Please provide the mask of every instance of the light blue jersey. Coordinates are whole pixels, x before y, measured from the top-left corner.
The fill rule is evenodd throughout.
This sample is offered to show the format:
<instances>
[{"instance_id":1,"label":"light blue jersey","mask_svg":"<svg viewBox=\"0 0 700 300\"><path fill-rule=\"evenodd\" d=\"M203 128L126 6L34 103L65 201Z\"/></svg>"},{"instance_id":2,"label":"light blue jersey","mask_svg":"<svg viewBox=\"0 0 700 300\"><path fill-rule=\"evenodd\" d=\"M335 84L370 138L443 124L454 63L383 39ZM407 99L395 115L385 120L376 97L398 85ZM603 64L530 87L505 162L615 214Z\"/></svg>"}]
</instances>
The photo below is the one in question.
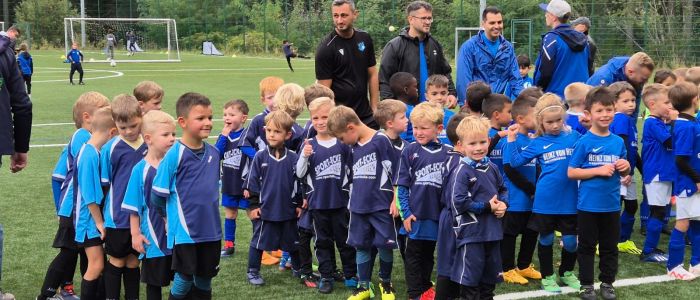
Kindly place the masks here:
<instances>
[{"instance_id":1,"label":"light blue jersey","mask_svg":"<svg viewBox=\"0 0 700 300\"><path fill-rule=\"evenodd\" d=\"M97 228L88 206L91 204L100 205L104 196L100 182L99 167L100 153L92 144L85 144L80 151L76 159L74 185L74 195L73 202L74 212L75 242L82 243L88 239L97 238L101 236Z\"/></svg>"},{"instance_id":2,"label":"light blue jersey","mask_svg":"<svg viewBox=\"0 0 700 300\"><path fill-rule=\"evenodd\" d=\"M59 164L57 164L54 173L58 173L65 172L64 182L61 187L61 193L59 201L59 207L58 216L71 217L73 211L74 185L73 178L74 176L73 169L75 165L75 159L78 155L83 145L85 145L91 137L91 133L87 130L82 128L75 131L66 148L64 164L59 158Z\"/></svg>"}]
</instances>

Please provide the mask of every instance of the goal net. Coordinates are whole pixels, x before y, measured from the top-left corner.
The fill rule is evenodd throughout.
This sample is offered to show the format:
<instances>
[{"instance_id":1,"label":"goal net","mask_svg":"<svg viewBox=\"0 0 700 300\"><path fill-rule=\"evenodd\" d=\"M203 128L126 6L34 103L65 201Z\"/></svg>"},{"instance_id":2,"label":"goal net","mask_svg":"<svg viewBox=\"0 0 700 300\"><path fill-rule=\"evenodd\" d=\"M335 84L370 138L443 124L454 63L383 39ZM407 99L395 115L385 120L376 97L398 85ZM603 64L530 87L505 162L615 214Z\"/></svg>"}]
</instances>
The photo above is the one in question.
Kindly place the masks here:
<instances>
[{"instance_id":1,"label":"goal net","mask_svg":"<svg viewBox=\"0 0 700 300\"><path fill-rule=\"evenodd\" d=\"M120 18L64 18L65 40L65 47L66 53L70 50L73 43L77 43L84 56L84 62L181 62L178 44L176 22L172 19L142 19Z\"/></svg>"},{"instance_id":2,"label":"goal net","mask_svg":"<svg viewBox=\"0 0 700 300\"><path fill-rule=\"evenodd\" d=\"M455 45L454 50L455 65L458 66L458 58L459 51L461 46L473 36L478 34L480 27L455 27L454 37L454 41Z\"/></svg>"}]
</instances>

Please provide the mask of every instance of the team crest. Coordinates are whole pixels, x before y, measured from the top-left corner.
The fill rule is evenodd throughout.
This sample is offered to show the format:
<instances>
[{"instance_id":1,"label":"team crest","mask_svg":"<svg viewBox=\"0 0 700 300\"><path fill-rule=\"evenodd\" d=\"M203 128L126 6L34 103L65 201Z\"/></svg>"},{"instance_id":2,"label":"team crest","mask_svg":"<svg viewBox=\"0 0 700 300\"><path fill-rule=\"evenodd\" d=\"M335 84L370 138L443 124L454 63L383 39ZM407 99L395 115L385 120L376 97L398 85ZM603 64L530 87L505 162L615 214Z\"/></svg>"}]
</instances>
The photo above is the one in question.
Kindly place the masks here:
<instances>
[{"instance_id":1,"label":"team crest","mask_svg":"<svg viewBox=\"0 0 700 300\"><path fill-rule=\"evenodd\" d=\"M344 49L340 49L338 50L341 55L344 55Z\"/></svg>"},{"instance_id":2,"label":"team crest","mask_svg":"<svg viewBox=\"0 0 700 300\"><path fill-rule=\"evenodd\" d=\"M365 52L363 51L367 48L366 47L364 43L365 42L361 42L356 46L358 46L358 50L361 52Z\"/></svg>"}]
</instances>

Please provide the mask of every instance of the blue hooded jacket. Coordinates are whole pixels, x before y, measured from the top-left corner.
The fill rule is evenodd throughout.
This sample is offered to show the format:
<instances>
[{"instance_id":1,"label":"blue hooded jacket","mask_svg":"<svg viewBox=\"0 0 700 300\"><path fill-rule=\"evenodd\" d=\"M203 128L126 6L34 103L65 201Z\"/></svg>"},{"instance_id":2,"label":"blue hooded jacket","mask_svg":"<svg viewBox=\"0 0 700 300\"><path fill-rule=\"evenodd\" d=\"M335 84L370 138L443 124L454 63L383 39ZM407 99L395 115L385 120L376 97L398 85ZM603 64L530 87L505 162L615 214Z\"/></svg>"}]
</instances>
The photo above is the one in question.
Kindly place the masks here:
<instances>
[{"instance_id":1,"label":"blue hooded jacket","mask_svg":"<svg viewBox=\"0 0 700 300\"><path fill-rule=\"evenodd\" d=\"M592 60L589 54L588 38L584 34L574 30L569 24L562 24L545 34L542 39L542 48L536 61L534 75L534 85L541 87L544 92L548 92L555 93L564 99L564 89L570 84L576 82L587 82L589 75L588 71Z\"/></svg>"},{"instance_id":2,"label":"blue hooded jacket","mask_svg":"<svg viewBox=\"0 0 700 300\"><path fill-rule=\"evenodd\" d=\"M466 98L466 89L471 82L480 80L489 84L493 92L509 95L515 97L520 94L523 87L522 78L519 73L519 69L513 45L500 35L500 45L495 57L491 53L488 48L483 39L484 32L482 29L477 35L473 36L460 47L459 58L457 65L457 79L456 90L459 104L463 105Z\"/></svg>"},{"instance_id":3,"label":"blue hooded jacket","mask_svg":"<svg viewBox=\"0 0 700 300\"><path fill-rule=\"evenodd\" d=\"M620 57L612 57L606 64L602 66L588 79L587 84L593 86L608 86L615 82L624 81L629 81L624 71L626 65L630 58L627 56L622 56ZM636 105L634 114L635 118L638 115L639 107L641 100L642 88L644 87L632 84L636 92Z\"/></svg>"},{"instance_id":4,"label":"blue hooded jacket","mask_svg":"<svg viewBox=\"0 0 700 300\"><path fill-rule=\"evenodd\" d=\"M32 104L27 94L24 80L20 74L15 56L14 50L11 46L12 42L8 37L0 35L0 156L16 153L24 153L28 152L31 132L32 116Z\"/></svg>"}]
</instances>

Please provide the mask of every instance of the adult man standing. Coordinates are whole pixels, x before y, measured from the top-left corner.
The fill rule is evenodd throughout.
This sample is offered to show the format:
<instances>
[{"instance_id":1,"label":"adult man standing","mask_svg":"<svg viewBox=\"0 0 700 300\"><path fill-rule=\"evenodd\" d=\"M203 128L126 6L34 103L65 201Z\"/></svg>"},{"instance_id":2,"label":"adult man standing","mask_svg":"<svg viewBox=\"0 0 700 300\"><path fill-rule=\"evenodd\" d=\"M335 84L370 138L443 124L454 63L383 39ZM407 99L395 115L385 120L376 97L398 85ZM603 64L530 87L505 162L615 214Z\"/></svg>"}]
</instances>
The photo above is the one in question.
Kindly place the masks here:
<instances>
[{"instance_id":1,"label":"adult man standing","mask_svg":"<svg viewBox=\"0 0 700 300\"><path fill-rule=\"evenodd\" d=\"M379 82L373 43L370 35L366 32L353 28L353 24L359 13L356 9L354 0L334 0L332 4L332 15L335 29L321 40L316 52L315 65L316 78L319 84L325 85L335 92L335 103L347 106L355 111L364 124L375 129L379 128L373 117L373 112L376 108L379 98Z\"/></svg>"},{"instance_id":2,"label":"adult man standing","mask_svg":"<svg viewBox=\"0 0 700 300\"><path fill-rule=\"evenodd\" d=\"M419 94L421 101L425 101L425 83L428 77L434 74L445 75L449 80L448 89L450 93L448 97L450 107L456 105L456 94L451 75L451 68L444 56L442 46L429 34L433 20L432 5L424 1L413 1L406 8L406 14L409 26L401 30L398 36L388 42L383 50L379 73L380 95L382 99L394 98L389 83L391 76L397 72L404 72L411 73L417 80L419 84Z\"/></svg>"},{"instance_id":3,"label":"adult man standing","mask_svg":"<svg viewBox=\"0 0 700 300\"><path fill-rule=\"evenodd\" d=\"M571 25L575 30L580 32L587 36L588 41L589 45L589 53L591 58L591 62L589 65L589 76L595 72L595 65L594 67L597 51L597 47L592 37L590 36L589 31L591 27L591 22L589 18L585 17L580 17L571 22Z\"/></svg>"},{"instance_id":4,"label":"adult man standing","mask_svg":"<svg viewBox=\"0 0 700 300\"><path fill-rule=\"evenodd\" d=\"M460 105L464 104L466 97L466 90L471 82L479 80L488 83L491 87L492 92L504 94L514 97L518 96L523 87L522 78L519 74L519 69L513 45L502 36L503 24L503 17L500 9L489 5L482 13L481 29L477 35L473 36L460 47L457 63L457 93Z\"/></svg>"},{"instance_id":5,"label":"adult man standing","mask_svg":"<svg viewBox=\"0 0 700 300\"><path fill-rule=\"evenodd\" d=\"M571 7L565 0L553 0L546 4L540 4L540 8L545 11L546 25L552 29L542 37L542 48L536 62L534 77L534 85L540 86L546 92L552 92L563 98L565 87L574 82L586 82L589 75L588 70L592 62L590 58L587 37L582 33L575 30L567 23L571 15Z\"/></svg>"},{"instance_id":6,"label":"adult man standing","mask_svg":"<svg viewBox=\"0 0 700 300\"><path fill-rule=\"evenodd\" d=\"M634 116L637 117L641 100L641 96L644 84L647 82L655 67L654 62L645 52L638 52L629 57L614 57L609 60L608 63L602 66L588 79L587 84L594 86L602 85L607 86L615 82L621 81L625 81L629 83L635 88L637 95Z\"/></svg>"},{"instance_id":7,"label":"adult man standing","mask_svg":"<svg viewBox=\"0 0 700 300\"><path fill-rule=\"evenodd\" d=\"M0 167L2 163L2 155L10 155L10 170L14 173L21 171L27 164L32 118L32 105L26 92L24 82L18 68L14 50L11 46L14 42L7 36L0 36L0 77L3 81L0 85ZM1 279L4 232L0 223L0 281ZM0 300L14 300L14 295L3 293L0 286Z\"/></svg>"}]
</instances>

